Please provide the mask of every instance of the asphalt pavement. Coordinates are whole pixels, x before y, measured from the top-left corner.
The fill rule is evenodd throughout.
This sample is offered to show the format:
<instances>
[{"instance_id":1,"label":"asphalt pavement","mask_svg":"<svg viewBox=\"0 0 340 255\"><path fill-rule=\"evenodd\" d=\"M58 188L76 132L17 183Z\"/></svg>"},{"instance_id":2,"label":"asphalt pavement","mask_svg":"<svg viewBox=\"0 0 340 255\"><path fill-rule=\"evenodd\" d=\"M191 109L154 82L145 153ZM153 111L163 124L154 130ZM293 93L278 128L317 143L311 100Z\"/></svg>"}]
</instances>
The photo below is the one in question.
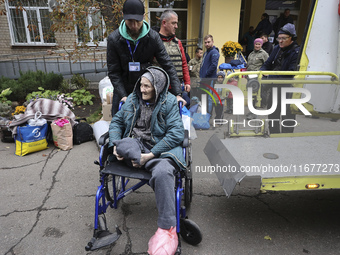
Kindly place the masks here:
<instances>
[{"instance_id":1,"label":"asphalt pavement","mask_svg":"<svg viewBox=\"0 0 340 255\"><path fill-rule=\"evenodd\" d=\"M117 224L122 232L120 239L114 245L91 252L86 252L84 248L93 236L95 195L99 181L98 166L92 163L98 158L99 152L96 141L75 145L71 151L62 151L50 144L48 149L21 157L14 155L15 147L14 143L0 143L0 229L1 233L0 244L0 254L12 255L17 254L37 255L84 254L146 254L148 241L157 229L157 211L153 192L150 187L146 186L124 198L118 209L110 209L106 215L110 231ZM285 192L260 194L251 192L234 195L227 199L215 174L193 172L194 178L194 195L189 217L200 226L203 236L202 242L194 247L182 241L182 255L249 254L339 254L340 246L340 194L338 190L303 192ZM193 150L193 167L207 165L209 161L202 150L212 134L217 134L219 138L224 138L225 127L221 126L213 129L197 131L198 139L192 140ZM340 131L339 122L332 122L328 119L312 119L301 117L301 124L297 129L311 132L316 125L323 130ZM312 125L308 121L314 121Z\"/></svg>"}]
</instances>

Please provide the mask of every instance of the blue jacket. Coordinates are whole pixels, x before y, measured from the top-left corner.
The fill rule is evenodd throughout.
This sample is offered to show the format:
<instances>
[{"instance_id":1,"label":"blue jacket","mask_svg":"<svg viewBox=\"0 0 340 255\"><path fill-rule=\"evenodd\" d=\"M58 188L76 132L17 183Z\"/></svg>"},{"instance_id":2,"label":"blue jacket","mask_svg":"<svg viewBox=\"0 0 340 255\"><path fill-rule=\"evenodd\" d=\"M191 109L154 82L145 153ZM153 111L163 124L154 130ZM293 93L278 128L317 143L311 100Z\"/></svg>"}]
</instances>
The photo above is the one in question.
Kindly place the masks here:
<instances>
[{"instance_id":1,"label":"blue jacket","mask_svg":"<svg viewBox=\"0 0 340 255\"><path fill-rule=\"evenodd\" d=\"M167 79L167 87L163 89L158 98L151 119L151 139L154 145L151 151L155 156L157 158L172 158L181 169L186 169L186 165L181 146L184 139L184 129L178 106L176 97L168 92L167 93L167 88L169 85L169 79ZM126 137L130 137L132 131L140 114L140 103L141 97L139 79L136 83L134 90L128 97L125 103L112 119L109 131L109 147L113 147L113 141L121 139Z\"/></svg>"},{"instance_id":2,"label":"blue jacket","mask_svg":"<svg viewBox=\"0 0 340 255\"><path fill-rule=\"evenodd\" d=\"M265 70L272 71L270 70L285 71L296 71L296 70L298 59L299 52L300 48L296 42L294 42L286 48L283 53L281 61L278 61L279 54L281 49L278 44L275 46L272 52L269 57L259 70ZM293 78L293 76L275 76L273 75L268 78Z\"/></svg>"},{"instance_id":3,"label":"blue jacket","mask_svg":"<svg viewBox=\"0 0 340 255\"><path fill-rule=\"evenodd\" d=\"M214 46L208 50L204 53L201 67L200 72L200 78L217 78L217 68L220 55L219 52L218 48L217 48Z\"/></svg>"}]
</instances>

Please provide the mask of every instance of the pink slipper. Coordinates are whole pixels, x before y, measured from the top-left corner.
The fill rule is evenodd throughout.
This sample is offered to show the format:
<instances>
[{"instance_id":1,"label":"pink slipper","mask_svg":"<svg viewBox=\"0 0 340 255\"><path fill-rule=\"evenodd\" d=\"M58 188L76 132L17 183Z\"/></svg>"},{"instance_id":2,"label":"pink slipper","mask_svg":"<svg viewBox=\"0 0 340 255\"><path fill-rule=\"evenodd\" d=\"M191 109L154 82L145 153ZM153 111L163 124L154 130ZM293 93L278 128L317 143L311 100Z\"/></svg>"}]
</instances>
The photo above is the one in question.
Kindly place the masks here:
<instances>
[{"instance_id":1,"label":"pink slipper","mask_svg":"<svg viewBox=\"0 0 340 255\"><path fill-rule=\"evenodd\" d=\"M178 246L178 237L176 231L176 227L171 227L169 230L165 229L158 228L158 229L155 234L150 239L148 245L148 253L151 255L174 255Z\"/></svg>"}]
</instances>

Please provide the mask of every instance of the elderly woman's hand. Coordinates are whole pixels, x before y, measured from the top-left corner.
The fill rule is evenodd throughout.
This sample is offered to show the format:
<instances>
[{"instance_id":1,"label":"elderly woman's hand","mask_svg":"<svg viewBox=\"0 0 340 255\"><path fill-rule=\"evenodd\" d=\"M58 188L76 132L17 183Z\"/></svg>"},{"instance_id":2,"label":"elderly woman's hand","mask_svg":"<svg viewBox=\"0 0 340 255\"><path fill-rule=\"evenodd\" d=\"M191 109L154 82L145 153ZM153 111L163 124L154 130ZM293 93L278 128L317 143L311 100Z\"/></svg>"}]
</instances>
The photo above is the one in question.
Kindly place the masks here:
<instances>
[{"instance_id":1,"label":"elderly woman's hand","mask_svg":"<svg viewBox=\"0 0 340 255\"><path fill-rule=\"evenodd\" d=\"M135 161L132 160L133 167L135 167L139 168L146 164L146 162L147 162L155 157L153 153L151 152L149 153L145 153L147 154L143 153L141 155L140 164L139 164Z\"/></svg>"},{"instance_id":2,"label":"elderly woman's hand","mask_svg":"<svg viewBox=\"0 0 340 255\"><path fill-rule=\"evenodd\" d=\"M117 153L116 146L114 146L113 151L113 155L116 156L117 159L121 161L122 160L124 160L124 158Z\"/></svg>"}]
</instances>

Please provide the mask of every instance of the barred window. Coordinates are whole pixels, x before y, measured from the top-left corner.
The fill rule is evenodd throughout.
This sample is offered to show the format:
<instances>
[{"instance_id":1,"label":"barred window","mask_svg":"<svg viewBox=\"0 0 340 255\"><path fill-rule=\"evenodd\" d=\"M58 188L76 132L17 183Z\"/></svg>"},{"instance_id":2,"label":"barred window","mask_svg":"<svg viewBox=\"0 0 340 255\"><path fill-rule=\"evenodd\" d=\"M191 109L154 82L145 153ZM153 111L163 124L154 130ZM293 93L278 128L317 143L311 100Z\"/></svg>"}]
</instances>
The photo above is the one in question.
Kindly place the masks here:
<instances>
[{"instance_id":1,"label":"barred window","mask_svg":"<svg viewBox=\"0 0 340 255\"><path fill-rule=\"evenodd\" d=\"M17 1L7 1L8 14L8 18L12 43L14 45L55 45L55 37L53 32L50 28L53 23L49 17L49 10L47 0L24 0L20 2L25 10L18 10L16 6L18 5Z\"/></svg>"},{"instance_id":2,"label":"barred window","mask_svg":"<svg viewBox=\"0 0 340 255\"><path fill-rule=\"evenodd\" d=\"M99 46L106 45L106 38L104 37L105 33L105 23L102 16L100 11L96 9L92 9L87 17L86 22L85 28L81 28L77 25L76 29L78 38L78 43L83 43L84 41L88 45L90 46L96 44L94 43L98 43Z\"/></svg>"}]
</instances>

